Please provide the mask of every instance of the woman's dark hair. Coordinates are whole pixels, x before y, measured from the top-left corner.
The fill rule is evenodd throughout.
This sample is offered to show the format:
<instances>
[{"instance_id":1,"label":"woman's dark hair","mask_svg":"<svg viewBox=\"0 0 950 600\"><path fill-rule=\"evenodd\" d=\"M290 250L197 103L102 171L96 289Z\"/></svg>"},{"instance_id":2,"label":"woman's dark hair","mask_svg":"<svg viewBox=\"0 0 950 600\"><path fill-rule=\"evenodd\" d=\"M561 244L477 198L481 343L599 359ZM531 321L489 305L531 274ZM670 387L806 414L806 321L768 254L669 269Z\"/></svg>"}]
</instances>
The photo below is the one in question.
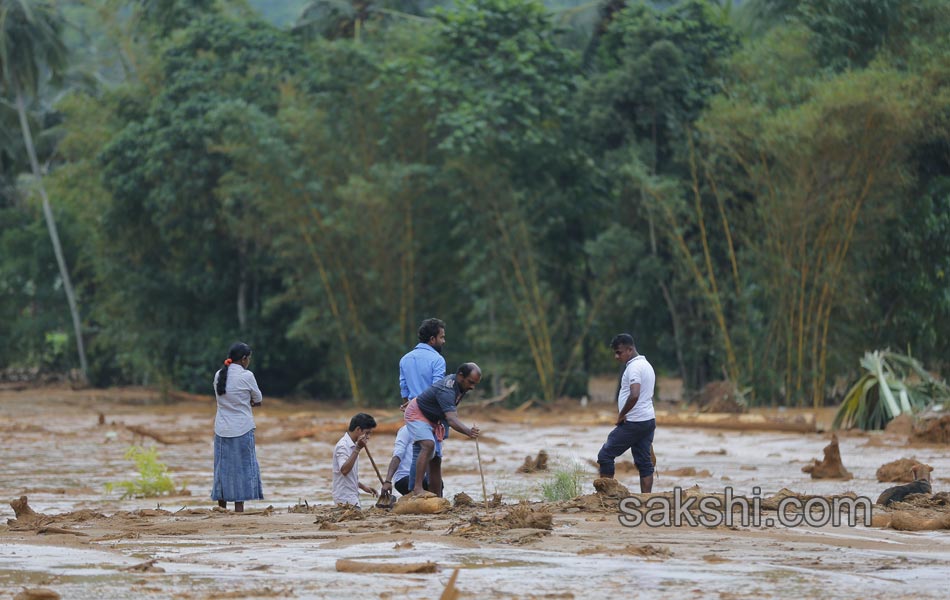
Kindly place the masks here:
<instances>
[{"instance_id":1,"label":"woman's dark hair","mask_svg":"<svg viewBox=\"0 0 950 600\"><path fill-rule=\"evenodd\" d=\"M231 362L236 363L251 355L252 351L248 344L241 342L236 342L229 348L228 358ZM229 362L226 366L220 369L216 389L218 395L223 395L226 390L226 386Z\"/></svg>"},{"instance_id":2,"label":"woman's dark hair","mask_svg":"<svg viewBox=\"0 0 950 600\"><path fill-rule=\"evenodd\" d=\"M421 343L428 343L432 337L438 337L440 331L445 328L445 323L441 320L437 318L428 318L421 323L418 332L418 338Z\"/></svg>"},{"instance_id":3,"label":"woman's dark hair","mask_svg":"<svg viewBox=\"0 0 950 600\"><path fill-rule=\"evenodd\" d=\"M377 425L376 421L371 415L364 413L359 413L352 417L350 422L348 431L352 432L358 427L363 429L364 431L374 429Z\"/></svg>"}]
</instances>

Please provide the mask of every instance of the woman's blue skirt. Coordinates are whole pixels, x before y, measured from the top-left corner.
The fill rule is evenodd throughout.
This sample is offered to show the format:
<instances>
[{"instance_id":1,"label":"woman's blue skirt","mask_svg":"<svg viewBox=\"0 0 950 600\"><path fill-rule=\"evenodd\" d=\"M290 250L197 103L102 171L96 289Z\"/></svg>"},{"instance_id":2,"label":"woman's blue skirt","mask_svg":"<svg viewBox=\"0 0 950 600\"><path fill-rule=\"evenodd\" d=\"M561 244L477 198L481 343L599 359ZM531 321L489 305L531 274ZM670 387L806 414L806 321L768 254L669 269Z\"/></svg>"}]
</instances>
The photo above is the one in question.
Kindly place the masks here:
<instances>
[{"instance_id":1,"label":"woman's blue skirt","mask_svg":"<svg viewBox=\"0 0 950 600\"><path fill-rule=\"evenodd\" d=\"M211 494L211 499L229 502L240 502L263 499L260 471L256 455L254 428L243 435L236 437L228 437L214 436L214 476Z\"/></svg>"}]
</instances>

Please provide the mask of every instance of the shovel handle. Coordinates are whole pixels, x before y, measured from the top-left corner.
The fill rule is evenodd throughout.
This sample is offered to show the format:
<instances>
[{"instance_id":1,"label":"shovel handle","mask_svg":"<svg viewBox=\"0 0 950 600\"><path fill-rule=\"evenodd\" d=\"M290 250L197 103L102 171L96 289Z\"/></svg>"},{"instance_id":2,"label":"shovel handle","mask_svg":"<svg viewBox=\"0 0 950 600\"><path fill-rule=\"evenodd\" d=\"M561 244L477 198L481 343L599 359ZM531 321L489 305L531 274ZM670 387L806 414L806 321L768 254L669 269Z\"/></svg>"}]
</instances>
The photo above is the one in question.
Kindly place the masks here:
<instances>
[{"instance_id":1,"label":"shovel handle","mask_svg":"<svg viewBox=\"0 0 950 600\"><path fill-rule=\"evenodd\" d=\"M486 505L488 504L487 493L481 459L478 439L477 436L474 440L475 442L479 471L483 492L483 498Z\"/></svg>"},{"instance_id":2,"label":"shovel handle","mask_svg":"<svg viewBox=\"0 0 950 600\"><path fill-rule=\"evenodd\" d=\"M364 446L364 448L381 484L384 485L384 481L376 464L369 450L368 446Z\"/></svg>"}]
</instances>

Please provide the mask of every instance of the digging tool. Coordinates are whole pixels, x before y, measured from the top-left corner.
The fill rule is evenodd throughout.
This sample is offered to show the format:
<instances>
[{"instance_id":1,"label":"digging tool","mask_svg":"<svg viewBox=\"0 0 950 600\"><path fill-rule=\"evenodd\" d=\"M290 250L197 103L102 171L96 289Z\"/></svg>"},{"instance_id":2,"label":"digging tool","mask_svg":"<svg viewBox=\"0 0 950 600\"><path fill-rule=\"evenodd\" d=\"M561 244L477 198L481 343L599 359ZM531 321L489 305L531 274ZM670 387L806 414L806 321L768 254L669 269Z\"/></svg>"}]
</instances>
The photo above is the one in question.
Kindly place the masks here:
<instances>
[{"instance_id":1,"label":"digging tool","mask_svg":"<svg viewBox=\"0 0 950 600\"><path fill-rule=\"evenodd\" d=\"M394 499L391 493L383 493L381 489L380 495L375 506L379 508L387 509L391 509L394 503ZM369 450L368 446L364 446L368 457L376 473L381 485L386 485L375 462Z\"/></svg>"},{"instance_id":2,"label":"digging tool","mask_svg":"<svg viewBox=\"0 0 950 600\"><path fill-rule=\"evenodd\" d=\"M484 502L487 507L488 504L487 493L480 454L478 439L476 436L475 441L477 457L479 470L483 492L483 496Z\"/></svg>"}]
</instances>

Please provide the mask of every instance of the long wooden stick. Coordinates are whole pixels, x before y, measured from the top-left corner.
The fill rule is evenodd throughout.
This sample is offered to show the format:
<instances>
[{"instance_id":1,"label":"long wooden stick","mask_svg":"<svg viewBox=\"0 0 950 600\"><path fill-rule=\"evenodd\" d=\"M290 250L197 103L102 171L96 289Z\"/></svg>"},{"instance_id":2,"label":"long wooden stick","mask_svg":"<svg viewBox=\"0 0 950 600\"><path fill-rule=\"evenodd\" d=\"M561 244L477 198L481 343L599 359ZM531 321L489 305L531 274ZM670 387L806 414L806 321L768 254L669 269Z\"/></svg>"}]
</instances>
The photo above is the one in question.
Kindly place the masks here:
<instances>
[{"instance_id":1,"label":"long wooden stick","mask_svg":"<svg viewBox=\"0 0 950 600\"><path fill-rule=\"evenodd\" d=\"M483 496L484 502L486 506L488 505L487 492L480 454L478 439L476 436L475 441L477 456L479 470L483 492Z\"/></svg>"},{"instance_id":2,"label":"long wooden stick","mask_svg":"<svg viewBox=\"0 0 950 600\"><path fill-rule=\"evenodd\" d=\"M384 481L376 464L369 450L368 446L364 446L364 448L381 484L384 484Z\"/></svg>"}]
</instances>

